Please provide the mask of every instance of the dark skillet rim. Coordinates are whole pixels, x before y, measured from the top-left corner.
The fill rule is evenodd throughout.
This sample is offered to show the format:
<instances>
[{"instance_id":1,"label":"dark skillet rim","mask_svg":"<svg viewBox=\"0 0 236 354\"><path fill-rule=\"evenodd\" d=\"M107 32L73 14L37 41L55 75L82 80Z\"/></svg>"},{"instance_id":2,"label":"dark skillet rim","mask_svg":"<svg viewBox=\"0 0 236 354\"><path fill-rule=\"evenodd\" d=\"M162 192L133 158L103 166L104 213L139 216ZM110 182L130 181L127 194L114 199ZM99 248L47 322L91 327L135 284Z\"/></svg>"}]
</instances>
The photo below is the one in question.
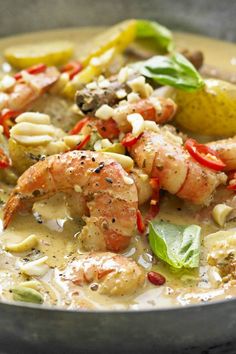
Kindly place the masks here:
<instances>
[{"instance_id":1,"label":"dark skillet rim","mask_svg":"<svg viewBox=\"0 0 236 354\"><path fill-rule=\"evenodd\" d=\"M20 309L21 308L27 310L39 310L44 312L49 312L69 314L71 313L76 314L86 314L93 315L101 314L112 315L117 314L115 315L120 315L120 314L129 316L130 315L141 313L141 314L146 313L146 314L153 313L159 313L184 312L194 310L200 310L205 307L210 308L208 307L223 306L230 304L236 305L236 297L234 298L202 303L186 305L187 306L178 306L178 305L171 307L167 307L155 309L141 309L133 310L135 309L119 310L115 310L97 309L93 310L79 309L78 310L74 309L65 309L56 305L55 307L46 305L30 304L25 305L22 301L21 303L7 302L0 301L0 308L3 306L14 308L15 307Z\"/></svg>"}]
</instances>

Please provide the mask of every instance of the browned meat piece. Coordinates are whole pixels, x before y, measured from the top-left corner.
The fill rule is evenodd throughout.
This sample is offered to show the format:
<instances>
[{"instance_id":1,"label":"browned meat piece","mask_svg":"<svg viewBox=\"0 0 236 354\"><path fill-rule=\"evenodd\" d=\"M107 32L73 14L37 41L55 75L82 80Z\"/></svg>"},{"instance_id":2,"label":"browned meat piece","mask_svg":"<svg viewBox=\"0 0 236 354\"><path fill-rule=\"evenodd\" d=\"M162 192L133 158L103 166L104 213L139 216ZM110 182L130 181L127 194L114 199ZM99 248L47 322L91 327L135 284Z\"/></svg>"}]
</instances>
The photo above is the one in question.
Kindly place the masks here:
<instances>
[{"instance_id":1,"label":"browned meat piece","mask_svg":"<svg viewBox=\"0 0 236 354\"><path fill-rule=\"evenodd\" d=\"M187 49L186 49L182 51L182 53L194 66L198 71L202 66L204 61L204 57L202 52L200 51L194 51L192 52Z\"/></svg>"},{"instance_id":2,"label":"browned meat piece","mask_svg":"<svg viewBox=\"0 0 236 354\"><path fill-rule=\"evenodd\" d=\"M75 99L77 105L84 114L89 115L94 115L97 109L104 104L111 106L113 106L118 103L121 99L117 95L117 91L124 88L128 95L132 90L125 84L121 84L116 80L110 82L110 86L107 88L101 88L91 89L85 88L77 91Z\"/></svg>"}]
</instances>

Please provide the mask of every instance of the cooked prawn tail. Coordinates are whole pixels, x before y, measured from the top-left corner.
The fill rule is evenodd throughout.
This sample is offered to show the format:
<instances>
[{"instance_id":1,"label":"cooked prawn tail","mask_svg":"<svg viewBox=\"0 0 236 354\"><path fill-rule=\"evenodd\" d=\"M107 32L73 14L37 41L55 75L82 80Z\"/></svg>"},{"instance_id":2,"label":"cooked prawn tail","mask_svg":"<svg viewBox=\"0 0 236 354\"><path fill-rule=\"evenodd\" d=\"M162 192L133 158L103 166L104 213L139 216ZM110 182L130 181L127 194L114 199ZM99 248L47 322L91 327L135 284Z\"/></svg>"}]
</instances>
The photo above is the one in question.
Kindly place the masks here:
<instances>
[{"instance_id":1,"label":"cooked prawn tail","mask_svg":"<svg viewBox=\"0 0 236 354\"><path fill-rule=\"evenodd\" d=\"M11 195L4 208L3 221L3 226L5 230L9 225L13 218L15 214L22 210L24 206L24 203L22 199L19 194L15 194L15 193Z\"/></svg>"}]
</instances>

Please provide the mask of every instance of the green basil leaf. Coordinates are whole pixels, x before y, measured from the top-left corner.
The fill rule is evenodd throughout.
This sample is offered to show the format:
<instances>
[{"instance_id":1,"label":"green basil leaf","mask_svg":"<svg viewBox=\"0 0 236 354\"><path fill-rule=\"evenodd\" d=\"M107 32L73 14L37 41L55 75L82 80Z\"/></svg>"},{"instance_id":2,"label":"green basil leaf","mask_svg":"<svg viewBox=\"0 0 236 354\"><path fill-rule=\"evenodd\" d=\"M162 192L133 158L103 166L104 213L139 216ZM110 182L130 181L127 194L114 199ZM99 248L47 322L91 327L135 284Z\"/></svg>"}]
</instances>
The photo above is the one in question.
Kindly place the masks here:
<instances>
[{"instance_id":1,"label":"green basil leaf","mask_svg":"<svg viewBox=\"0 0 236 354\"><path fill-rule=\"evenodd\" d=\"M191 92L201 89L204 85L204 81L198 72L192 64L182 55L178 53L174 53L171 57L163 56L155 56L151 58L146 61L137 63L134 67L144 76L152 79L162 85L168 85L180 89Z\"/></svg>"},{"instance_id":2,"label":"green basil leaf","mask_svg":"<svg viewBox=\"0 0 236 354\"><path fill-rule=\"evenodd\" d=\"M149 240L151 248L153 252L156 256L164 261L173 267L178 269L183 268L195 268L199 266L200 250L200 236L201 228L197 225L193 225L185 226L173 224L166 222L161 222L158 220L154 220L149 223Z\"/></svg>"},{"instance_id":3,"label":"green basil leaf","mask_svg":"<svg viewBox=\"0 0 236 354\"><path fill-rule=\"evenodd\" d=\"M171 52L173 49L174 45L172 33L165 27L156 22L152 21L144 20L137 20L137 35L136 35L138 39L150 39L156 43L158 47L159 47L167 51L167 52Z\"/></svg>"}]
</instances>

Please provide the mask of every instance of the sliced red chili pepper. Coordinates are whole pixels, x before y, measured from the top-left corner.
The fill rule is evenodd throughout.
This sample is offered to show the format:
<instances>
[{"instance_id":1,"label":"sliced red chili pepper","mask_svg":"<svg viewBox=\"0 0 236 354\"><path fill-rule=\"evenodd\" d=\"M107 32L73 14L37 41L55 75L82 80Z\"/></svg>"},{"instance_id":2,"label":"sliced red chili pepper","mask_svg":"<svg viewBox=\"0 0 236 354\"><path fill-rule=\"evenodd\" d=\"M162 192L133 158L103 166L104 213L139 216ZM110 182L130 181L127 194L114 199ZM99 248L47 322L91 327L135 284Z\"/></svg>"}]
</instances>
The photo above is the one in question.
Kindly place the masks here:
<instances>
[{"instance_id":1,"label":"sliced red chili pepper","mask_svg":"<svg viewBox=\"0 0 236 354\"><path fill-rule=\"evenodd\" d=\"M88 117L86 117L84 118L77 123L71 130L69 133L69 134L74 135L78 134L82 129L89 121L90 118Z\"/></svg>"},{"instance_id":2,"label":"sliced red chili pepper","mask_svg":"<svg viewBox=\"0 0 236 354\"><path fill-rule=\"evenodd\" d=\"M135 137L130 133L126 134L126 135L121 142L122 145L126 147L130 147L132 146L142 137L143 133L142 132L139 136Z\"/></svg>"},{"instance_id":3,"label":"sliced red chili pepper","mask_svg":"<svg viewBox=\"0 0 236 354\"><path fill-rule=\"evenodd\" d=\"M145 225L143 221L142 215L140 211L141 210L137 210L137 228L140 233L143 233L145 230Z\"/></svg>"},{"instance_id":4,"label":"sliced red chili pepper","mask_svg":"<svg viewBox=\"0 0 236 354\"><path fill-rule=\"evenodd\" d=\"M9 167L11 165L11 161L10 160L3 150L3 149L0 148L0 169L4 169Z\"/></svg>"},{"instance_id":5,"label":"sliced red chili pepper","mask_svg":"<svg viewBox=\"0 0 236 354\"><path fill-rule=\"evenodd\" d=\"M83 140L79 143L75 149L77 150L81 150L89 141L91 137L91 135L86 135Z\"/></svg>"},{"instance_id":6,"label":"sliced red chili pepper","mask_svg":"<svg viewBox=\"0 0 236 354\"><path fill-rule=\"evenodd\" d=\"M67 72L69 75L69 79L72 80L74 76L80 72L83 68L81 63L78 61L71 61L62 67L61 70L62 73Z\"/></svg>"},{"instance_id":7,"label":"sliced red chili pepper","mask_svg":"<svg viewBox=\"0 0 236 354\"><path fill-rule=\"evenodd\" d=\"M222 171L226 166L223 162L218 156L217 152L213 150L207 146L199 143L193 139L187 139L185 143L185 147L191 156L198 162L202 165L216 171Z\"/></svg>"},{"instance_id":8,"label":"sliced red chili pepper","mask_svg":"<svg viewBox=\"0 0 236 354\"><path fill-rule=\"evenodd\" d=\"M227 173L228 181L231 181L232 179L236 179L236 171L235 170L231 170L233 171L230 171Z\"/></svg>"},{"instance_id":9,"label":"sliced red chili pepper","mask_svg":"<svg viewBox=\"0 0 236 354\"><path fill-rule=\"evenodd\" d=\"M235 182L231 184L229 184L226 188L229 190L236 191L236 179Z\"/></svg>"},{"instance_id":10,"label":"sliced red chili pepper","mask_svg":"<svg viewBox=\"0 0 236 354\"><path fill-rule=\"evenodd\" d=\"M228 185L226 188L229 190L236 191L236 172L235 170L231 170L233 171L230 171L227 173L228 179L229 184Z\"/></svg>"},{"instance_id":11,"label":"sliced red chili pepper","mask_svg":"<svg viewBox=\"0 0 236 354\"><path fill-rule=\"evenodd\" d=\"M47 66L46 65L42 63L43 64L38 64L28 68L28 69L25 70L28 72L28 73L33 75L36 74L43 72L47 69ZM19 72L15 74L14 77L16 80L20 80L22 77L22 72Z\"/></svg>"},{"instance_id":12,"label":"sliced red chili pepper","mask_svg":"<svg viewBox=\"0 0 236 354\"><path fill-rule=\"evenodd\" d=\"M7 123L7 119L8 120L12 118L16 118L21 112L7 109L3 111L0 116L0 125L4 126L3 127L3 131L4 135L8 138L10 137L10 132L9 127Z\"/></svg>"},{"instance_id":13,"label":"sliced red chili pepper","mask_svg":"<svg viewBox=\"0 0 236 354\"><path fill-rule=\"evenodd\" d=\"M152 271L150 272L148 272L147 275L148 280L153 284L158 286L163 285L166 281L165 277L159 273Z\"/></svg>"}]
</instances>

